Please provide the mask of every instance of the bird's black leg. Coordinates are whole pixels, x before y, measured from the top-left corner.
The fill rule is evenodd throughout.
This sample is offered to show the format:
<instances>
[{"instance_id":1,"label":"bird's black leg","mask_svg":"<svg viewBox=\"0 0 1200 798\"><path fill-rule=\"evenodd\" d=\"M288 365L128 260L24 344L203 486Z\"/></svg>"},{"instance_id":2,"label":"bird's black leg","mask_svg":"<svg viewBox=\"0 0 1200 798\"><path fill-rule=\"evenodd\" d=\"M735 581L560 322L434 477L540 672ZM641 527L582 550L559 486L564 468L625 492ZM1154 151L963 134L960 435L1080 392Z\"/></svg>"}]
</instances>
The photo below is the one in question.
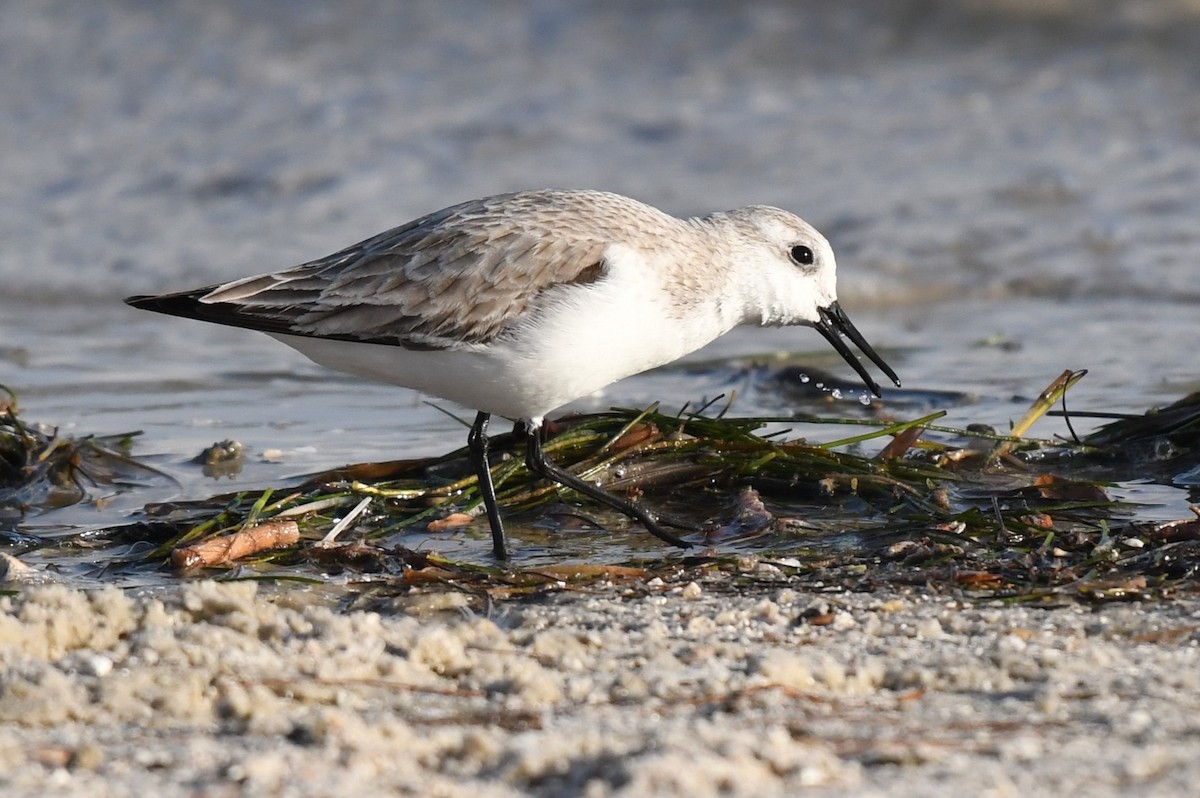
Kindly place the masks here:
<instances>
[{"instance_id":1,"label":"bird's black leg","mask_svg":"<svg viewBox=\"0 0 1200 798\"><path fill-rule=\"evenodd\" d=\"M485 412L479 412L470 430L468 437L468 448L471 463L478 478L479 490L483 500L492 533L494 556L502 560L508 559L509 555L504 528L497 501L488 458L489 448L489 440L486 433L490 414Z\"/></svg>"},{"instance_id":2,"label":"bird's black leg","mask_svg":"<svg viewBox=\"0 0 1200 798\"><path fill-rule=\"evenodd\" d=\"M525 425L527 445L526 452L526 464L532 472L546 479L553 481L609 506L628 516L641 522L650 533L663 541L682 548L689 548L693 545L664 530L655 516L647 510L628 500L621 498L598 487L563 469L547 459L542 446L540 428Z\"/></svg>"}]
</instances>

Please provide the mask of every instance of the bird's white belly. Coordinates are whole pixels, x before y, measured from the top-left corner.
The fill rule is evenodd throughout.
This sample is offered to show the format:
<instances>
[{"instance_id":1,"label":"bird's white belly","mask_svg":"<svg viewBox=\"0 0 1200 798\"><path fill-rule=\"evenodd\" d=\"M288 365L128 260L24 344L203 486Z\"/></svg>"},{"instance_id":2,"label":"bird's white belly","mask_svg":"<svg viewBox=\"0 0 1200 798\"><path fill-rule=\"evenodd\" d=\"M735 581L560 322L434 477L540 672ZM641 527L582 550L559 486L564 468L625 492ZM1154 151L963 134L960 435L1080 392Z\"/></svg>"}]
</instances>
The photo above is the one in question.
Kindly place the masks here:
<instances>
[{"instance_id":1,"label":"bird's white belly","mask_svg":"<svg viewBox=\"0 0 1200 798\"><path fill-rule=\"evenodd\" d=\"M528 404L526 397L512 390L512 381L499 371L495 360L484 353L465 351L416 351L397 346L298 336L271 334L274 338L294 348L315 362L329 368L377 382L401 386L446 399L473 409L482 410L515 419L525 417Z\"/></svg>"}]
</instances>

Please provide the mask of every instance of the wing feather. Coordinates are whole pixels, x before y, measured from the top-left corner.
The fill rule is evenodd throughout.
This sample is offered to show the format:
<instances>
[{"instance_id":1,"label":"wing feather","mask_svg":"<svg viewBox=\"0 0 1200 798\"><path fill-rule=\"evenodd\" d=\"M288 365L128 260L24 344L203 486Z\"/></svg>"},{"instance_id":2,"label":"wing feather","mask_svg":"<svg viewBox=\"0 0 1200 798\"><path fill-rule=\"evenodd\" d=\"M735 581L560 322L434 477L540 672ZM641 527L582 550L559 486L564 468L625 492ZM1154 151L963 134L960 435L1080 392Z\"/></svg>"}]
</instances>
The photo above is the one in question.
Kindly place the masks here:
<instances>
[{"instance_id":1,"label":"wing feather","mask_svg":"<svg viewBox=\"0 0 1200 798\"><path fill-rule=\"evenodd\" d=\"M600 192L546 190L494 196L449 207L382 233L326 257L288 269L199 290L154 297L132 297L127 302L148 309L268 332L344 339L422 348L451 348L488 343L536 311L550 292L604 278L604 252L614 242L625 240L629 227L643 223L660 228L669 215L626 198Z\"/></svg>"}]
</instances>

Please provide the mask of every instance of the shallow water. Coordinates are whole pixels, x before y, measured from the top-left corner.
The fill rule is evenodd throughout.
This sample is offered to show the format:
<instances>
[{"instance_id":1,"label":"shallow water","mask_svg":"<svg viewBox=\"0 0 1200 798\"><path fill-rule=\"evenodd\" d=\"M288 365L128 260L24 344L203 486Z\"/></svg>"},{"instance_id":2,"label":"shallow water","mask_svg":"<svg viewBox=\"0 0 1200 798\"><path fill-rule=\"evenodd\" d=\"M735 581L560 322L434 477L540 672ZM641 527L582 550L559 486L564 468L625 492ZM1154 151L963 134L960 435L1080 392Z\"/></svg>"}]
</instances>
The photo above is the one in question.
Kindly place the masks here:
<instances>
[{"instance_id":1,"label":"shallow water","mask_svg":"<svg viewBox=\"0 0 1200 798\"><path fill-rule=\"evenodd\" d=\"M464 428L410 392L361 383L326 372L272 341L247 333L139 313L120 304L121 295L212 283L317 257L421 213L472 196L533 186L587 186L621 191L682 215L751 203L772 203L799 212L827 233L839 255L842 304L915 393L886 395L881 407L902 417L945 408L948 423L1005 426L1064 368L1090 371L1068 397L1070 409L1138 413L1200 388L1196 364L1200 183L1200 76L1192 49L1200 31L1200 12L1192 2L1076 2L862 3L529 4L263 4L233 1L204 4L69 3L9 4L0 9L0 139L0 355L0 382L18 390L24 415L78 435L143 430L135 451L174 477L98 508L88 504L28 519L30 531L119 524L145 502L259 486L348 462L439 454L463 444ZM805 364L847 373L812 331L742 329L674 368L626 380L575 408L696 403L736 389L738 414L843 413L837 403L810 401L748 367L781 352L803 352ZM240 439L249 451L242 473L214 481L187 462L212 441ZM1183 517L1189 496L1182 489L1130 484L1123 494L1154 502L1146 517ZM1066 434L1061 421L1043 419L1034 434ZM797 427L796 433L829 440L838 430Z\"/></svg>"}]
</instances>

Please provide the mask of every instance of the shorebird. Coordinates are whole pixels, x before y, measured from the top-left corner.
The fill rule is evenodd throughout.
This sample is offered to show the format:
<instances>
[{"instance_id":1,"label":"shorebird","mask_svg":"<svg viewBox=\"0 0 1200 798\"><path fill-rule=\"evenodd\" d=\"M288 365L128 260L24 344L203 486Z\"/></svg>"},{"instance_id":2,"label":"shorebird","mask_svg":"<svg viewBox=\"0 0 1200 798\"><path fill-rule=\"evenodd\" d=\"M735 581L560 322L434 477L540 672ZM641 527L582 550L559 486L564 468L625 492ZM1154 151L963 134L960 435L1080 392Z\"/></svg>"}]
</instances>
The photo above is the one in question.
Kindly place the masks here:
<instances>
[{"instance_id":1,"label":"shorebird","mask_svg":"<svg viewBox=\"0 0 1200 798\"><path fill-rule=\"evenodd\" d=\"M836 260L827 239L800 218L779 208L758 205L682 220L622 195L590 190L530 190L472 200L433 212L321 259L275 272L182 292L125 299L133 307L265 332L328 368L434 395L478 411L468 436L468 450L491 529L495 557L508 558L508 546L489 465L488 421L493 414L516 420L526 432L526 462L531 472L622 511L663 541L686 548L691 544L662 528L679 525L638 504L605 491L553 463L544 455L540 432L547 412L618 380L680 358L741 324L813 326L878 396L881 390L843 338L848 339L898 386L897 376L860 334L836 300Z\"/></svg>"}]
</instances>

